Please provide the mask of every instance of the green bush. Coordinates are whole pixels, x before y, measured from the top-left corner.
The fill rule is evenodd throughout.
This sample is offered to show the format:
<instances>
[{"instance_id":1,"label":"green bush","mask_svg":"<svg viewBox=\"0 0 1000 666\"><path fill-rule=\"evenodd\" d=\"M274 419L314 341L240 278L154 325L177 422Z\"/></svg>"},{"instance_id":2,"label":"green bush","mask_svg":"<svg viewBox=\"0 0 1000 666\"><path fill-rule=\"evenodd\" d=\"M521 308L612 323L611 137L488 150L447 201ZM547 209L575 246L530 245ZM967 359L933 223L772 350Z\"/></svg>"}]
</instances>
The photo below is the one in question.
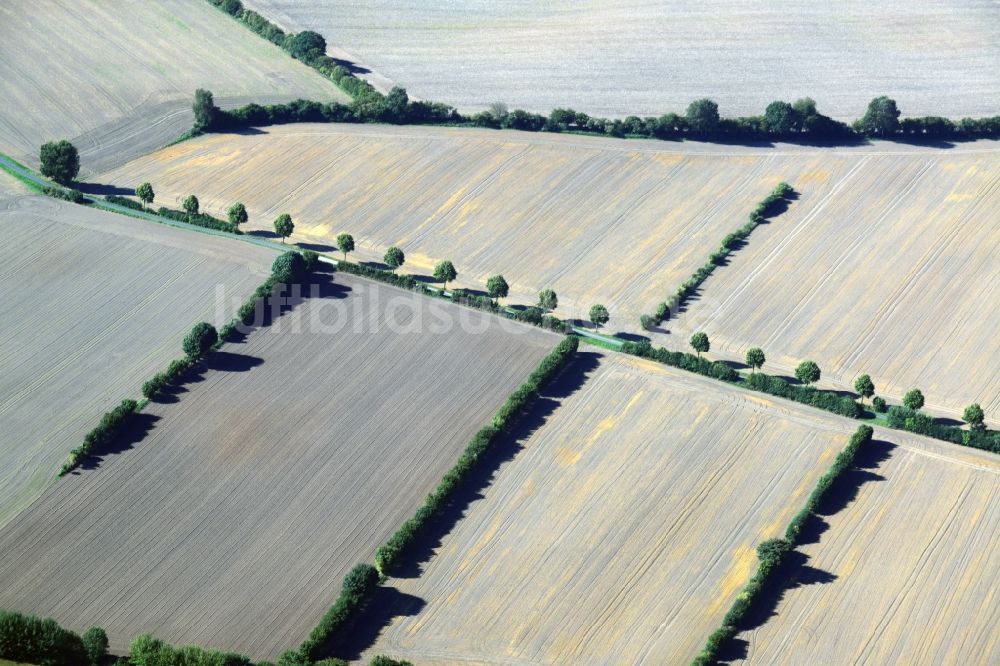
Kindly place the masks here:
<instances>
[{"instance_id":1,"label":"green bush","mask_svg":"<svg viewBox=\"0 0 1000 666\"><path fill-rule=\"evenodd\" d=\"M46 186L41 189L44 195L78 204L83 204L85 199L82 193L72 188L64 188Z\"/></svg>"},{"instance_id":2,"label":"green bush","mask_svg":"<svg viewBox=\"0 0 1000 666\"><path fill-rule=\"evenodd\" d=\"M80 636L61 627L53 619L44 619L11 611L0 610L0 658L44 666L81 666L90 662L85 643Z\"/></svg>"},{"instance_id":3,"label":"green bush","mask_svg":"<svg viewBox=\"0 0 1000 666\"><path fill-rule=\"evenodd\" d=\"M299 252L290 250L283 253L276 258L272 264L271 271L271 275L276 282L287 284L297 283L307 272L306 261Z\"/></svg>"},{"instance_id":4,"label":"green bush","mask_svg":"<svg viewBox=\"0 0 1000 666\"><path fill-rule=\"evenodd\" d=\"M879 413L884 413L888 411L888 406L886 402L882 397L877 396L873 398L872 403L874 410Z\"/></svg>"},{"instance_id":5,"label":"green bush","mask_svg":"<svg viewBox=\"0 0 1000 666\"><path fill-rule=\"evenodd\" d=\"M63 476L81 465L88 456L99 454L111 443L128 424L134 416L139 405L135 400L125 399L118 406L103 415L98 425L85 435L83 443L71 451L67 460L60 469L58 476Z\"/></svg>"},{"instance_id":6,"label":"green bush","mask_svg":"<svg viewBox=\"0 0 1000 666\"><path fill-rule=\"evenodd\" d=\"M338 598L299 648L299 655L310 662L320 659L323 651L337 630L341 629L350 618L367 600L378 584L379 576L375 568L367 564L356 564L344 578L341 591Z\"/></svg>"},{"instance_id":7,"label":"green bush","mask_svg":"<svg viewBox=\"0 0 1000 666\"><path fill-rule=\"evenodd\" d=\"M195 325L184 339L182 345L183 350L189 359L195 360L204 356L215 344L218 340L218 334L214 326L206 322L200 322Z\"/></svg>"},{"instance_id":8,"label":"green bush","mask_svg":"<svg viewBox=\"0 0 1000 666\"><path fill-rule=\"evenodd\" d=\"M144 634L137 637L131 644L129 658L130 666L253 666L253 662L243 655L213 651L194 646L174 647L148 634Z\"/></svg>"}]
</instances>

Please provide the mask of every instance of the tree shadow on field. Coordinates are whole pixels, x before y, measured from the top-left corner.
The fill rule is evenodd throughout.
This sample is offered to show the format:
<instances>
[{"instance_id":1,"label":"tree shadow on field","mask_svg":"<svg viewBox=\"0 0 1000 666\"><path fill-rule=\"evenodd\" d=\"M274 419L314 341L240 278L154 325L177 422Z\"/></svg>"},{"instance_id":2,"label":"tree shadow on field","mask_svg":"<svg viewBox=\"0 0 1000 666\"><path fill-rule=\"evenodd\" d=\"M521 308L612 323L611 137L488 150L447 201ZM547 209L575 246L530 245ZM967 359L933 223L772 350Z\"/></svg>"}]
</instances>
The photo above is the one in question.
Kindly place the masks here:
<instances>
[{"instance_id":1,"label":"tree shadow on field","mask_svg":"<svg viewBox=\"0 0 1000 666\"><path fill-rule=\"evenodd\" d=\"M886 441L873 439L870 443L861 449L856 456L854 467L840 476L825 495L815 514L809 515L799 539L799 546L819 543L823 534L829 529L829 524L825 518L837 514L855 500L861 488L867 483L883 481L884 477L874 471L890 458L896 445ZM752 604L738 627L739 633L758 628L778 614L778 607L789 591L810 585L831 583L837 580L836 575L809 565L809 557L797 549L788 554L774 572L771 580ZM726 644L720 653L719 662L741 661L748 658L749 642L737 636Z\"/></svg>"},{"instance_id":2,"label":"tree shadow on field","mask_svg":"<svg viewBox=\"0 0 1000 666\"><path fill-rule=\"evenodd\" d=\"M611 337L616 337L629 342L639 343L642 342L650 342L650 338L644 335L623 331L619 331L611 334Z\"/></svg>"},{"instance_id":3,"label":"tree shadow on field","mask_svg":"<svg viewBox=\"0 0 1000 666\"><path fill-rule=\"evenodd\" d=\"M111 442L100 450L91 454L81 463L80 468L70 473L75 475L80 474L82 470L89 470L98 469L108 456L120 454L133 448L146 437L160 417L152 414L140 412L132 416L128 426Z\"/></svg>"},{"instance_id":4,"label":"tree shadow on field","mask_svg":"<svg viewBox=\"0 0 1000 666\"><path fill-rule=\"evenodd\" d=\"M543 426L563 401L581 388L599 363L600 355L594 352L578 351L573 360L546 388L528 411L519 418L511 431L502 434L461 486L450 503L416 541L408 556L403 558L392 576L396 578L415 578L422 574L423 567L441 546L444 538L464 516L471 505L476 501L484 498L484 491L490 486L501 466L512 460L523 447L522 443Z\"/></svg>"},{"instance_id":5,"label":"tree shadow on field","mask_svg":"<svg viewBox=\"0 0 1000 666\"><path fill-rule=\"evenodd\" d=\"M317 252L333 252L337 249L336 246L318 243L298 242L295 245L304 250L309 250Z\"/></svg>"},{"instance_id":6,"label":"tree shadow on field","mask_svg":"<svg viewBox=\"0 0 1000 666\"><path fill-rule=\"evenodd\" d=\"M280 236L276 232L268 230L255 229L243 232L247 235L261 238L270 239L280 239Z\"/></svg>"},{"instance_id":7,"label":"tree shadow on field","mask_svg":"<svg viewBox=\"0 0 1000 666\"><path fill-rule=\"evenodd\" d=\"M134 196L135 192L134 188L120 187L108 184L88 182L77 182L73 184L76 190L88 195L100 196L107 195Z\"/></svg>"},{"instance_id":8,"label":"tree shadow on field","mask_svg":"<svg viewBox=\"0 0 1000 666\"><path fill-rule=\"evenodd\" d=\"M337 65L343 67L353 74L366 74L371 72L371 70L352 61L340 58L331 58Z\"/></svg>"},{"instance_id":9,"label":"tree shadow on field","mask_svg":"<svg viewBox=\"0 0 1000 666\"><path fill-rule=\"evenodd\" d=\"M242 354L233 353L219 350L211 352L200 361L184 372L177 381L165 387L151 402L166 404L178 402L181 394L188 392L188 385L197 384L204 380L208 371L237 372L246 372L263 364L264 360L258 357Z\"/></svg>"},{"instance_id":10,"label":"tree shadow on field","mask_svg":"<svg viewBox=\"0 0 1000 666\"><path fill-rule=\"evenodd\" d=\"M421 612L426 605L425 601L419 597L401 592L396 588L379 584L372 596L361 611L355 614L349 622L333 635L323 651L322 655L352 661L361 659L363 652L374 644L384 629L388 627L395 618L415 616Z\"/></svg>"}]
</instances>

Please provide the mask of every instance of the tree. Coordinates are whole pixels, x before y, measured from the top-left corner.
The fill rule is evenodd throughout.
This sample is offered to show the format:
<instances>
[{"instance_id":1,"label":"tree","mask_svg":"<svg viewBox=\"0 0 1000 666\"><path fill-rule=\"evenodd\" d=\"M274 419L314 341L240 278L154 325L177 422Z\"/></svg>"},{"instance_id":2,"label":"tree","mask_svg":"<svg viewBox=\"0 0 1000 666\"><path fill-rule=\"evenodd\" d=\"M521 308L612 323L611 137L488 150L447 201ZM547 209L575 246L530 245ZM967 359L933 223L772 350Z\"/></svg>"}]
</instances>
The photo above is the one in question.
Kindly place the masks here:
<instances>
[{"instance_id":1,"label":"tree","mask_svg":"<svg viewBox=\"0 0 1000 666\"><path fill-rule=\"evenodd\" d=\"M400 660L398 660L381 655L377 655L369 662L368 666L413 666L412 662Z\"/></svg>"},{"instance_id":2,"label":"tree","mask_svg":"<svg viewBox=\"0 0 1000 666\"><path fill-rule=\"evenodd\" d=\"M687 109L686 118L689 127L696 132L711 132L718 128L719 118L718 105L710 99L700 99L692 102Z\"/></svg>"},{"instance_id":3,"label":"tree","mask_svg":"<svg viewBox=\"0 0 1000 666\"><path fill-rule=\"evenodd\" d=\"M977 430L981 430L985 429L984 421L985 415L979 403L973 403L966 407L963 413L963 420L970 425L971 428Z\"/></svg>"},{"instance_id":4,"label":"tree","mask_svg":"<svg viewBox=\"0 0 1000 666\"><path fill-rule=\"evenodd\" d=\"M401 122L406 121L409 101L406 89L395 85L386 97L385 102L385 109L390 121Z\"/></svg>"},{"instance_id":5,"label":"tree","mask_svg":"<svg viewBox=\"0 0 1000 666\"><path fill-rule=\"evenodd\" d=\"M227 211L229 223L236 227L248 221L248 214L244 204L241 202L236 202Z\"/></svg>"},{"instance_id":6,"label":"tree","mask_svg":"<svg viewBox=\"0 0 1000 666\"><path fill-rule=\"evenodd\" d=\"M746 353L745 358L747 365L750 365L752 375L754 372L755 368L761 368L766 361L765 352L759 347L750 348Z\"/></svg>"},{"instance_id":7,"label":"tree","mask_svg":"<svg viewBox=\"0 0 1000 666\"><path fill-rule=\"evenodd\" d=\"M609 310L602 304L594 304L589 311L589 320L599 328L600 327L608 322L610 318Z\"/></svg>"},{"instance_id":8,"label":"tree","mask_svg":"<svg viewBox=\"0 0 1000 666\"><path fill-rule=\"evenodd\" d=\"M691 346L697 353L699 357L701 353L710 351L710 342L706 333L702 332L695 332L689 340Z\"/></svg>"},{"instance_id":9,"label":"tree","mask_svg":"<svg viewBox=\"0 0 1000 666\"><path fill-rule=\"evenodd\" d=\"M322 35L313 31L305 30L291 36L288 45L288 50L296 59L303 60L307 60L315 55L324 55L326 51L326 42ZM314 49L318 51L318 54L310 54Z\"/></svg>"},{"instance_id":10,"label":"tree","mask_svg":"<svg viewBox=\"0 0 1000 666\"><path fill-rule=\"evenodd\" d=\"M155 197L155 193L150 182L143 182L136 188L135 195L143 202L144 207L150 205L153 201Z\"/></svg>"},{"instance_id":11,"label":"tree","mask_svg":"<svg viewBox=\"0 0 1000 666\"><path fill-rule=\"evenodd\" d=\"M193 129L196 133L204 132L212 127L215 123L218 117L219 109L215 106L213 94L207 90L198 88L195 93L195 100L193 106L195 121Z\"/></svg>"},{"instance_id":12,"label":"tree","mask_svg":"<svg viewBox=\"0 0 1000 666\"><path fill-rule=\"evenodd\" d=\"M871 100L864 115L858 122L860 130L867 135L882 136L891 134L897 131L899 124L898 119L900 114L895 101L885 96L880 96Z\"/></svg>"},{"instance_id":13,"label":"tree","mask_svg":"<svg viewBox=\"0 0 1000 666\"><path fill-rule=\"evenodd\" d=\"M507 104L501 101L497 101L489 104L488 112L498 124L501 122L508 116L509 112Z\"/></svg>"},{"instance_id":14,"label":"tree","mask_svg":"<svg viewBox=\"0 0 1000 666\"><path fill-rule=\"evenodd\" d=\"M814 383L820 379L821 375L821 371L818 365L809 359L800 363L795 369L795 375L798 380L804 384L808 385Z\"/></svg>"},{"instance_id":15,"label":"tree","mask_svg":"<svg viewBox=\"0 0 1000 666\"><path fill-rule=\"evenodd\" d=\"M287 284L291 284L297 282L305 273L307 269L305 258L296 251L287 251L277 257L272 264L272 276L279 282Z\"/></svg>"},{"instance_id":16,"label":"tree","mask_svg":"<svg viewBox=\"0 0 1000 666\"><path fill-rule=\"evenodd\" d=\"M214 326L206 322L200 322L194 326L186 337L184 338L182 346L183 350L188 357L192 359L196 359L201 357L211 349L214 344L218 341L218 334Z\"/></svg>"},{"instance_id":17,"label":"tree","mask_svg":"<svg viewBox=\"0 0 1000 666\"><path fill-rule=\"evenodd\" d=\"M502 275L498 274L490 277L487 281L487 290L491 297L496 301L507 296L509 292L509 286L505 279Z\"/></svg>"},{"instance_id":18,"label":"tree","mask_svg":"<svg viewBox=\"0 0 1000 666\"><path fill-rule=\"evenodd\" d=\"M352 235L345 233L341 233L336 238L336 242L339 249L343 252L345 262L347 259L347 254L355 250L355 242Z\"/></svg>"},{"instance_id":19,"label":"tree","mask_svg":"<svg viewBox=\"0 0 1000 666\"><path fill-rule=\"evenodd\" d=\"M283 213L274 220L273 225L275 231L281 238L282 243L284 244L284 239L292 234L294 230L294 224L289 213Z\"/></svg>"},{"instance_id":20,"label":"tree","mask_svg":"<svg viewBox=\"0 0 1000 666\"><path fill-rule=\"evenodd\" d=\"M922 408L925 401L922 392L918 389L914 388L907 392L904 396L902 401L904 406L912 410L916 411Z\"/></svg>"},{"instance_id":21,"label":"tree","mask_svg":"<svg viewBox=\"0 0 1000 666\"><path fill-rule=\"evenodd\" d=\"M551 289L543 289L539 294L538 307L545 311L552 311L556 309L558 305L558 298L556 293Z\"/></svg>"},{"instance_id":22,"label":"tree","mask_svg":"<svg viewBox=\"0 0 1000 666\"><path fill-rule=\"evenodd\" d=\"M796 111L791 104L781 101L775 101L768 105L765 110L764 119L768 130L774 134L784 135L789 133L799 124Z\"/></svg>"},{"instance_id":23,"label":"tree","mask_svg":"<svg viewBox=\"0 0 1000 666\"><path fill-rule=\"evenodd\" d=\"M445 260L436 265L433 275L436 279L443 282L443 289L447 291L447 283L457 278L457 272L453 264L450 260Z\"/></svg>"},{"instance_id":24,"label":"tree","mask_svg":"<svg viewBox=\"0 0 1000 666\"><path fill-rule=\"evenodd\" d=\"M405 263L405 254L401 249L395 246L391 246L385 253L383 258L384 262L393 272Z\"/></svg>"},{"instance_id":25,"label":"tree","mask_svg":"<svg viewBox=\"0 0 1000 666\"><path fill-rule=\"evenodd\" d=\"M864 399L873 396L875 392L875 385L868 374L863 374L857 378L854 384L855 391L861 396L861 400L863 404Z\"/></svg>"},{"instance_id":26,"label":"tree","mask_svg":"<svg viewBox=\"0 0 1000 666\"><path fill-rule=\"evenodd\" d=\"M82 636L82 640L91 666L100 666L106 658L109 642L105 631L99 627L90 627Z\"/></svg>"},{"instance_id":27,"label":"tree","mask_svg":"<svg viewBox=\"0 0 1000 666\"><path fill-rule=\"evenodd\" d=\"M79 171L79 157L77 149L69 141L61 140L57 142L49 142L42 145L40 151L41 174L61 184L69 184L75 179Z\"/></svg>"},{"instance_id":28,"label":"tree","mask_svg":"<svg viewBox=\"0 0 1000 666\"><path fill-rule=\"evenodd\" d=\"M186 197L182 202L182 206L189 216L196 216L199 212L200 204L198 198L192 194Z\"/></svg>"}]
</instances>

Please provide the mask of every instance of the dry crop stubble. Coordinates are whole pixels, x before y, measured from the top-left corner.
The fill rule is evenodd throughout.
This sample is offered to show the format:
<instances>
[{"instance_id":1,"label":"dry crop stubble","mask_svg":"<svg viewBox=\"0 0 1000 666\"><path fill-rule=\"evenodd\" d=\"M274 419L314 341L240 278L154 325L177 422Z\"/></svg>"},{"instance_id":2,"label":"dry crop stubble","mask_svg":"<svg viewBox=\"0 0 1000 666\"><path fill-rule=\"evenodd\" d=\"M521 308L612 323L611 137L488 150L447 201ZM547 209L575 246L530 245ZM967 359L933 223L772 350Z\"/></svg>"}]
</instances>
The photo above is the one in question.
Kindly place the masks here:
<instances>
[{"instance_id":1,"label":"dry crop stubble","mask_svg":"<svg viewBox=\"0 0 1000 666\"><path fill-rule=\"evenodd\" d=\"M151 404L144 412L155 419L149 434L132 449L108 459L100 468L63 479L0 532L0 550L8 555L0 565L0 605L51 617L79 632L96 623L108 631L113 648L121 651L136 634L148 631L171 642L229 649L269 660L303 641L338 595L343 577L354 563L373 560L374 552L420 504L458 457L474 434L558 341L558 335L375 283L341 275L317 297L294 306L270 326L252 331L243 344L227 344L198 382L185 385L176 402ZM390 316L403 328L418 315L426 320L411 332L370 321ZM432 332L442 318L467 323Z\"/></svg>"},{"instance_id":2,"label":"dry crop stubble","mask_svg":"<svg viewBox=\"0 0 1000 666\"><path fill-rule=\"evenodd\" d=\"M708 380L631 357L607 354L583 386L564 400L502 468L433 555L419 577L391 580L401 594L423 600L426 605L414 615L395 618L369 652L397 655L419 663L552 664L685 663L698 652L756 566L755 544L780 535L850 434L850 422L791 405L777 403Z\"/></svg>"},{"instance_id":3,"label":"dry crop stubble","mask_svg":"<svg viewBox=\"0 0 1000 666\"><path fill-rule=\"evenodd\" d=\"M314 29L374 74L361 74L384 88L392 83L406 87L411 95L452 104L464 110L482 110L497 100L545 114L558 107L569 107L594 115L624 117L682 113L693 99L713 97L726 115L757 115L775 99L815 98L822 112L849 121L861 116L870 98L887 94L897 99L906 114L960 117L995 114L1000 93L1000 8L988 0L840 0L831 3L712 0L622 0L615 3L569 0L535 3L512 0L431 3L412 0L376 0L324 3L302 0L248 0L244 3L291 30Z\"/></svg>"},{"instance_id":4,"label":"dry crop stubble","mask_svg":"<svg viewBox=\"0 0 1000 666\"><path fill-rule=\"evenodd\" d=\"M46 141L67 138L79 148L84 177L110 168L165 145L190 129L193 123L192 103L196 87L212 89L219 105L230 106L252 102L289 101L299 96L324 101L347 99L332 83L202 0L118 0L109 3L92 0L13 0L0 7L0 94L5 101L0 111L0 149L37 168L39 146Z\"/></svg>"},{"instance_id":5,"label":"dry crop stubble","mask_svg":"<svg viewBox=\"0 0 1000 666\"><path fill-rule=\"evenodd\" d=\"M805 665L828 662L834 654L838 662L862 664L996 664L1000 658L1000 637L995 629L1000 619L996 582L1000 569L1000 462L995 455L968 450L913 435L877 429L872 452L862 452L858 459L864 469L847 474L847 480L858 485L857 496L823 521L829 523L817 542L801 545L808 567L826 572L833 578L817 585L804 570L796 572L771 616L761 625L737 635L745 647L745 657L732 663Z\"/></svg>"},{"instance_id":6,"label":"dry crop stubble","mask_svg":"<svg viewBox=\"0 0 1000 666\"><path fill-rule=\"evenodd\" d=\"M858 160L850 151L829 153L792 147L773 151L736 147L442 128L302 124L268 127L264 134L207 136L157 152L102 177L114 185L129 187L150 180L164 201L178 201L194 191L206 209L220 214L235 201L244 201L251 215L250 227L267 232L278 213L289 212L297 224L293 239L334 247L337 233L352 232L358 244L357 258L379 261L389 245L398 245L407 253L407 270L429 274L437 260L454 259L460 276L455 285L482 289L488 276L501 272L511 285L511 302L534 303L541 289L552 288L559 294L561 317L585 319L595 301L607 305L612 315L607 331L635 331L640 313L649 312L708 258L723 236L744 223L755 204L783 179L802 191L802 199L772 224L787 227L810 201L822 198Z\"/></svg>"},{"instance_id":7,"label":"dry crop stubble","mask_svg":"<svg viewBox=\"0 0 1000 666\"><path fill-rule=\"evenodd\" d=\"M181 340L192 324L203 319L217 322L216 289L220 287L232 297L246 297L265 277L275 254L263 248L169 228L42 197L28 196L0 201L0 221L6 233L0 250L0 281L4 286L3 315L0 319L0 411L0 526L8 521L53 482L60 463L105 412L125 397L139 398L141 384L181 353ZM223 316L231 316L236 309L230 306Z\"/></svg>"},{"instance_id":8,"label":"dry crop stubble","mask_svg":"<svg viewBox=\"0 0 1000 666\"><path fill-rule=\"evenodd\" d=\"M841 190L798 223L767 225L754 232L753 242L732 257L729 266L716 272L701 286L706 299L693 301L679 319L671 322L671 337L680 343L695 330L708 331L715 351L728 358L740 358L750 346L763 347L769 359L764 371L788 373L806 357L820 363L827 385L850 390L857 375L868 373L874 379L878 393L899 399L909 388L921 387L931 410L957 416L971 402L980 402L992 424L1000 417L1000 310L991 306L1000 296L1000 231L995 212L1000 204L1000 152L956 156L946 151L939 156L888 156L867 158Z\"/></svg>"}]
</instances>

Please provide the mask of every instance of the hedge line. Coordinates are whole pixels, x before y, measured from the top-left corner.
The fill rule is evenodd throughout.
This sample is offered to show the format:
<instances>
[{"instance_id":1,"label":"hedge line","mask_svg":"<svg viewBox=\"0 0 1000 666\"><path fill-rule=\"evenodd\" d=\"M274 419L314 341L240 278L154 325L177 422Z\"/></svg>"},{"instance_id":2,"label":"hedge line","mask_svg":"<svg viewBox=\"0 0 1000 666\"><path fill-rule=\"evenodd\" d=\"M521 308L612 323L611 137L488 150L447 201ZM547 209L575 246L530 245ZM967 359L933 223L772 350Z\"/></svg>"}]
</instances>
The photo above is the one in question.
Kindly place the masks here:
<instances>
[{"instance_id":1,"label":"hedge line","mask_svg":"<svg viewBox=\"0 0 1000 666\"><path fill-rule=\"evenodd\" d=\"M577 337L566 337L546 356L523 384L511 394L494 416L490 424L478 431L453 467L447 472L435 490L428 497L412 518L408 519L387 542L376 550L375 562L379 572L387 576L399 563L416 541L422 532L445 507L462 484L476 468L482 458L496 442L501 433L509 431L517 419L537 398L541 390L570 362L577 350L579 342Z\"/></svg>"},{"instance_id":2,"label":"hedge line","mask_svg":"<svg viewBox=\"0 0 1000 666\"><path fill-rule=\"evenodd\" d=\"M722 626L710 635L703 649L692 662L693 666L706 666L715 663L721 650L736 634L741 621L759 596L786 554L795 548L807 519L815 513L826 494L838 478L852 467L859 449L871 441L873 430L870 426L862 425L855 432L844 449L840 452L828 471L820 478L802 510L792 520L787 528L783 539L770 539L758 545L757 549L759 564L755 573L738 595L724 617Z\"/></svg>"},{"instance_id":3,"label":"hedge line","mask_svg":"<svg viewBox=\"0 0 1000 666\"><path fill-rule=\"evenodd\" d=\"M722 264L738 245L748 237L755 228L774 212L779 203L788 201L794 192L793 188L786 182L780 182L755 208L750 214L748 222L723 238L718 249L710 255L708 261L702 266L687 280L678 287L675 293L666 301L660 304L654 314L641 316L640 323L644 329L649 330L670 317L670 313L674 311L684 303L718 266Z\"/></svg>"},{"instance_id":4,"label":"hedge line","mask_svg":"<svg viewBox=\"0 0 1000 666\"><path fill-rule=\"evenodd\" d=\"M207 214L201 213L193 215L180 211L164 207L151 211L141 203L118 195L104 195L105 201L137 211L153 213L169 219L202 227L239 235L243 233L236 226Z\"/></svg>"},{"instance_id":5,"label":"hedge line","mask_svg":"<svg viewBox=\"0 0 1000 666\"><path fill-rule=\"evenodd\" d=\"M82 639L78 634L62 628L52 619L44 619L11 611L0 610L0 658L45 666L79 666L90 662Z\"/></svg>"},{"instance_id":6,"label":"hedge line","mask_svg":"<svg viewBox=\"0 0 1000 666\"><path fill-rule=\"evenodd\" d=\"M852 398L838 396L834 391L825 391L814 387L794 385L781 378L758 372L744 379L742 385L757 391L809 405L851 418L861 417L861 409ZM740 375L727 364L721 361L710 362L706 359L687 352L671 351L663 347L655 348L647 341L625 342L620 349L625 353L654 360L666 365L679 368L713 378L735 383L740 381Z\"/></svg>"},{"instance_id":7,"label":"hedge line","mask_svg":"<svg viewBox=\"0 0 1000 666\"><path fill-rule=\"evenodd\" d=\"M70 188L66 188L50 186L43 186L42 193L48 196L68 201L72 203L83 204L85 201L84 195L77 190Z\"/></svg>"},{"instance_id":8,"label":"hedge line","mask_svg":"<svg viewBox=\"0 0 1000 666\"><path fill-rule=\"evenodd\" d=\"M931 416L904 406L893 406L888 408L887 417L887 423L890 427L904 430L950 442L996 453L1000 453L1000 431L974 428L967 430L954 426L937 423Z\"/></svg>"},{"instance_id":9,"label":"hedge line","mask_svg":"<svg viewBox=\"0 0 1000 666\"><path fill-rule=\"evenodd\" d=\"M239 326L252 324L261 301L271 295L276 285L301 279L315 267L318 255L314 252L300 253L289 251L277 258L272 266L272 274L256 289L254 293L239 309L236 317L221 328L214 349L219 349L223 343L231 339ZM134 418L143 406L135 400L127 399L110 411L104 414L96 427L87 433L82 444L71 451L67 460L58 471L60 478L80 466L89 456L97 454L115 440ZM171 361L166 370L158 373L142 384L141 391L145 399L150 400L160 395L165 388L174 383L202 357L185 356Z\"/></svg>"},{"instance_id":10,"label":"hedge line","mask_svg":"<svg viewBox=\"0 0 1000 666\"><path fill-rule=\"evenodd\" d=\"M307 663L320 659L334 633L343 627L355 612L365 603L379 583L379 575L375 568L368 564L356 564L344 578L340 595L308 637L299 647L297 653L282 655L282 663ZM294 661L298 657L298 662Z\"/></svg>"},{"instance_id":11,"label":"hedge line","mask_svg":"<svg viewBox=\"0 0 1000 666\"><path fill-rule=\"evenodd\" d=\"M59 478L63 476L77 468L89 457L104 449L119 436L122 431L131 423L138 409L137 401L130 399L125 399L117 406L102 416L98 425L85 435L83 443L70 451L68 458L63 464L58 473Z\"/></svg>"},{"instance_id":12,"label":"hedge line","mask_svg":"<svg viewBox=\"0 0 1000 666\"><path fill-rule=\"evenodd\" d=\"M174 647L148 634L142 634L131 643L128 661L129 666L255 666L248 657L240 654L207 650L197 646Z\"/></svg>"},{"instance_id":13,"label":"hedge line","mask_svg":"<svg viewBox=\"0 0 1000 666\"><path fill-rule=\"evenodd\" d=\"M710 100L695 100L685 115L668 113L655 117L628 116L623 119L593 117L567 108L556 108L547 116L518 109L507 112L505 105L489 111L463 115L448 104L421 101L410 102L403 88L394 88L387 96L380 93L368 82L356 77L336 60L325 55L326 40L312 30L289 35L256 11L244 9L240 0L207 0L260 36L277 45L330 80L353 99L350 105L299 100L287 105L248 105L231 112L217 112L218 129L293 122L385 122L415 124L439 124L533 131L564 132L621 137L637 137L675 140L689 136L705 140L755 139L762 140L809 138L852 143L867 136L887 137L882 127L870 128L863 118L849 125L819 113L813 100L807 98L792 104L776 102L768 107L763 115L738 117L719 117L717 105ZM899 119L889 136L970 139L1000 136L1000 116L956 121L934 116ZM773 117L772 107L785 107ZM301 38L308 33L309 39L303 44Z\"/></svg>"},{"instance_id":14,"label":"hedge line","mask_svg":"<svg viewBox=\"0 0 1000 666\"><path fill-rule=\"evenodd\" d=\"M473 294L463 289L452 289L450 297L445 295L443 290L433 289L411 276L397 274L393 272L339 260L335 270L368 278L427 295L450 300L455 303L486 311L550 330L568 334L573 329L570 325L551 315L546 315L538 308L529 308L513 314L508 309L498 305L490 298Z\"/></svg>"}]
</instances>

